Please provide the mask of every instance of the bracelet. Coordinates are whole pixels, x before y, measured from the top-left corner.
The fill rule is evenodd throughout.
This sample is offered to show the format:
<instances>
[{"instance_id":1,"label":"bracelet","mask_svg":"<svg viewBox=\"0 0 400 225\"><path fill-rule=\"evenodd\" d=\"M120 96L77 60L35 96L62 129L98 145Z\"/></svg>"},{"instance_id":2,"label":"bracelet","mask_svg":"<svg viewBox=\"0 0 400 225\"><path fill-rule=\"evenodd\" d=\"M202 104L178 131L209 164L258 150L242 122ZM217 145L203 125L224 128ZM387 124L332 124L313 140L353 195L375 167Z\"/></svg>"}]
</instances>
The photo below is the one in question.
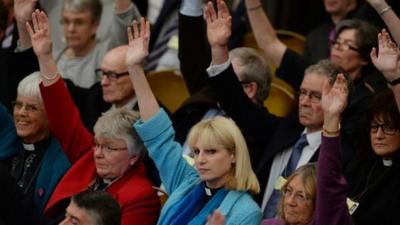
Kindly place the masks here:
<instances>
[{"instance_id":1,"label":"bracelet","mask_svg":"<svg viewBox=\"0 0 400 225\"><path fill-rule=\"evenodd\" d=\"M388 6L384 8L379 12L379 13L380 16L384 16L382 15L384 14L388 11L392 9L392 7L390 6Z\"/></svg>"},{"instance_id":2,"label":"bracelet","mask_svg":"<svg viewBox=\"0 0 400 225\"><path fill-rule=\"evenodd\" d=\"M259 9L262 8L263 5L261 3L258 5L253 7L247 8L247 11L254 11Z\"/></svg>"},{"instance_id":3,"label":"bracelet","mask_svg":"<svg viewBox=\"0 0 400 225\"><path fill-rule=\"evenodd\" d=\"M51 81L52 80L56 79L58 74L59 74L58 69L55 73L49 76L47 76L41 73L41 76L47 80Z\"/></svg>"},{"instance_id":4,"label":"bracelet","mask_svg":"<svg viewBox=\"0 0 400 225\"><path fill-rule=\"evenodd\" d=\"M334 131L328 130L324 127L326 126L323 126L323 132L330 136L334 136L339 134L341 129L341 126L339 122L337 130Z\"/></svg>"},{"instance_id":5,"label":"bracelet","mask_svg":"<svg viewBox=\"0 0 400 225\"><path fill-rule=\"evenodd\" d=\"M400 78L396 78L398 79L395 79L391 81L388 81L387 79L387 83L388 83L392 86L394 86L398 84L400 84Z\"/></svg>"}]
</instances>

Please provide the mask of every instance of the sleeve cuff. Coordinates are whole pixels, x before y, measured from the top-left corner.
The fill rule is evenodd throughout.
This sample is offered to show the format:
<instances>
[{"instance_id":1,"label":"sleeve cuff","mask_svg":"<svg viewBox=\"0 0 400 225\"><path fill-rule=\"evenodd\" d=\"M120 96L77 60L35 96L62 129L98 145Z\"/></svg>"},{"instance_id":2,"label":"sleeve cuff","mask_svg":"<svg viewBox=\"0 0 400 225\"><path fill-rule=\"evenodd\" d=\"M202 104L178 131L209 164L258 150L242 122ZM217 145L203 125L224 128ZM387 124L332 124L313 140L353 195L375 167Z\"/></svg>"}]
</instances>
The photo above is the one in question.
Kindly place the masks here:
<instances>
[{"instance_id":1,"label":"sleeve cuff","mask_svg":"<svg viewBox=\"0 0 400 225\"><path fill-rule=\"evenodd\" d=\"M140 120L135 123L134 126L135 129L144 142L145 142L152 139L157 137L165 130L172 126L172 123L164 109L161 108L159 112L146 121Z\"/></svg>"},{"instance_id":2,"label":"sleeve cuff","mask_svg":"<svg viewBox=\"0 0 400 225\"><path fill-rule=\"evenodd\" d=\"M230 66L231 62L231 61L229 58L227 61L222 64L216 65L212 65L212 64L207 68L207 72L209 76L210 77L214 77L220 74L224 71Z\"/></svg>"},{"instance_id":3,"label":"sleeve cuff","mask_svg":"<svg viewBox=\"0 0 400 225\"><path fill-rule=\"evenodd\" d=\"M202 1L198 0L183 0L182 3L181 10L180 8L180 13L186 16L190 16L195 17L201 16L203 14L202 5Z\"/></svg>"}]
</instances>

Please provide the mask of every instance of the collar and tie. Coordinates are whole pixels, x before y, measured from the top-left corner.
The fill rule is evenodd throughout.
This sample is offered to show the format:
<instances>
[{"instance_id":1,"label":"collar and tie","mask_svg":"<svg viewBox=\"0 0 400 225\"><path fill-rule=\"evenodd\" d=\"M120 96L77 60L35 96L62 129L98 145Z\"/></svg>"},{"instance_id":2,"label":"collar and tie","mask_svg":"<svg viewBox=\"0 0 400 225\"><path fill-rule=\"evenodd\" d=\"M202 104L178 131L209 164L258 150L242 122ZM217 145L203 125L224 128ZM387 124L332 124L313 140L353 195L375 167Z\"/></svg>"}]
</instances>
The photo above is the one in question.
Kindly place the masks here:
<instances>
[{"instance_id":1,"label":"collar and tie","mask_svg":"<svg viewBox=\"0 0 400 225\"><path fill-rule=\"evenodd\" d=\"M302 154L304 147L308 145L307 137L305 133L303 133L299 139L298 139L293 148L293 150L290 157L288 162L285 168L282 172L281 176L285 178L289 177L295 170L297 167L297 165ZM274 189L270 198L268 201L263 213L263 217L266 218L272 218L276 216L277 212L277 206L281 195L281 191L279 190Z\"/></svg>"}]
</instances>

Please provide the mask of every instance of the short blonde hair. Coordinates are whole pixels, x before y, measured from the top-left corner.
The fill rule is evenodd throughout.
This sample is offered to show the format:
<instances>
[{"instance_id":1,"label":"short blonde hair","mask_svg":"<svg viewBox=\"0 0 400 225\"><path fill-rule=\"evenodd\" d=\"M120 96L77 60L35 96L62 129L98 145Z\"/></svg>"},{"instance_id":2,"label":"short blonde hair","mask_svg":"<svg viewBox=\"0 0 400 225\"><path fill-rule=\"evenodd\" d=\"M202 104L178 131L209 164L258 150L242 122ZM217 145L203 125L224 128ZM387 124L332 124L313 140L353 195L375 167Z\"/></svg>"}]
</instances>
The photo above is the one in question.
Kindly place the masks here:
<instances>
[{"instance_id":1,"label":"short blonde hair","mask_svg":"<svg viewBox=\"0 0 400 225\"><path fill-rule=\"evenodd\" d=\"M235 155L236 160L232 168L233 168L231 176L225 186L228 189L240 191L248 191L252 193L258 193L260 190L259 184L255 174L252 169L247 146L244 138L238 127L236 125L233 120L220 116L218 116L211 119L201 121L194 126L190 131L188 137L188 144L192 150L199 137L203 141L206 148L213 148L217 143L223 146L231 153Z\"/></svg>"},{"instance_id":2,"label":"short blonde hair","mask_svg":"<svg viewBox=\"0 0 400 225\"><path fill-rule=\"evenodd\" d=\"M302 183L303 184L306 196L310 199L314 207L315 203L316 197L316 164L314 163L308 163L304 165L295 170L292 175L289 176L284 184L281 189L282 194L284 189L285 190L289 184L295 177L299 176ZM285 196L281 195L278 208L278 213L281 219L285 220L286 221L284 210L284 197Z\"/></svg>"}]
</instances>

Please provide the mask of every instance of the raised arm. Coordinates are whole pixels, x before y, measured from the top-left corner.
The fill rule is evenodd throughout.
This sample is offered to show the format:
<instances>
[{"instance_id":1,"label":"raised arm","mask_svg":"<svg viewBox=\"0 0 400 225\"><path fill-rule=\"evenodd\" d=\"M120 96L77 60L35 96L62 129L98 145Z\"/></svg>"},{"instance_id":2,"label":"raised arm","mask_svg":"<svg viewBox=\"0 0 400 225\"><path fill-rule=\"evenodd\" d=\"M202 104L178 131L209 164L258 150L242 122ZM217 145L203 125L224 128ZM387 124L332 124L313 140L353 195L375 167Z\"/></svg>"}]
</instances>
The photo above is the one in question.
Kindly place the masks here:
<instances>
[{"instance_id":1,"label":"raised arm","mask_svg":"<svg viewBox=\"0 0 400 225\"><path fill-rule=\"evenodd\" d=\"M398 47L391 39L389 33L383 29L381 33L378 34L378 38L379 50L373 48L371 52L371 59L376 68L384 75L390 86L394 94L399 111L400 111L400 51Z\"/></svg>"},{"instance_id":2,"label":"raised arm","mask_svg":"<svg viewBox=\"0 0 400 225\"><path fill-rule=\"evenodd\" d=\"M245 0L246 7L247 9L247 13L253 33L259 48L261 48L269 59L278 67L280 66L282 59L287 47L279 40L274 29L267 16L263 9L262 4L260 0Z\"/></svg>"},{"instance_id":3,"label":"raised arm","mask_svg":"<svg viewBox=\"0 0 400 225\"><path fill-rule=\"evenodd\" d=\"M400 20L399 18L387 3L385 0L366 0L376 11L381 17L383 21L384 21L392 35L395 41L399 46L400 44L400 28L399 30L400 24Z\"/></svg>"},{"instance_id":4,"label":"raised arm","mask_svg":"<svg viewBox=\"0 0 400 225\"><path fill-rule=\"evenodd\" d=\"M133 26L128 27L128 32L129 46L126 58L126 62L131 79L133 83L134 89L138 100L140 115L142 120L145 121L155 115L160 109L156 99L147 81L143 68L143 62L149 53L148 48L149 48L150 30L150 22L142 18L140 25L140 30L136 21L134 21Z\"/></svg>"},{"instance_id":5,"label":"raised arm","mask_svg":"<svg viewBox=\"0 0 400 225\"><path fill-rule=\"evenodd\" d=\"M231 35L231 17L226 3L221 0L217 0L217 4L218 14L215 10L212 2L208 2L206 6L205 12L207 23L207 34L209 43L211 47L212 58L211 63L213 65L219 65L224 63L228 61L229 57L228 44L229 39Z\"/></svg>"},{"instance_id":6,"label":"raised arm","mask_svg":"<svg viewBox=\"0 0 400 225\"><path fill-rule=\"evenodd\" d=\"M21 50L26 49L31 47L31 42L28 31L27 30L25 24L30 21L31 21L32 16L31 18L32 13L35 9L37 1L35 0L14 0L14 13L17 25L18 32L19 36L19 46L18 46Z\"/></svg>"},{"instance_id":7,"label":"raised arm","mask_svg":"<svg viewBox=\"0 0 400 225\"><path fill-rule=\"evenodd\" d=\"M71 163L77 161L81 156L92 148L92 136L84 127L80 119L79 113L73 102L63 81L59 73L55 62L52 56L52 43L50 34L48 18L43 11L36 10L32 15L32 25L26 24L31 40L34 51L38 58L42 82L40 89L42 95L48 118L50 131L59 141Z\"/></svg>"},{"instance_id":8,"label":"raised arm","mask_svg":"<svg viewBox=\"0 0 400 225\"><path fill-rule=\"evenodd\" d=\"M149 22L142 18L140 28L135 20L132 27L128 27L128 31L129 47L127 52L126 61L135 92L138 100L141 121L135 124L135 128L141 138L142 138L151 158L153 159L160 173L161 179L168 193L172 193L181 183L193 181L193 179L198 179L194 168L187 163L182 156L182 149L180 145L174 141L174 131L170 120L165 112L161 110L145 77L142 65L144 59L148 56L148 52L150 33L150 26Z\"/></svg>"},{"instance_id":9,"label":"raised arm","mask_svg":"<svg viewBox=\"0 0 400 225\"><path fill-rule=\"evenodd\" d=\"M341 155L340 127L339 126L341 115L347 104L348 90L346 81L343 74L339 74L332 88L327 81L325 82L322 94L321 104L324 114L324 120L322 140L319 157L317 164L317 192L315 212L315 224L349 225L352 224L346 203L347 183L343 175Z\"/></svg>"}]
</instances>

